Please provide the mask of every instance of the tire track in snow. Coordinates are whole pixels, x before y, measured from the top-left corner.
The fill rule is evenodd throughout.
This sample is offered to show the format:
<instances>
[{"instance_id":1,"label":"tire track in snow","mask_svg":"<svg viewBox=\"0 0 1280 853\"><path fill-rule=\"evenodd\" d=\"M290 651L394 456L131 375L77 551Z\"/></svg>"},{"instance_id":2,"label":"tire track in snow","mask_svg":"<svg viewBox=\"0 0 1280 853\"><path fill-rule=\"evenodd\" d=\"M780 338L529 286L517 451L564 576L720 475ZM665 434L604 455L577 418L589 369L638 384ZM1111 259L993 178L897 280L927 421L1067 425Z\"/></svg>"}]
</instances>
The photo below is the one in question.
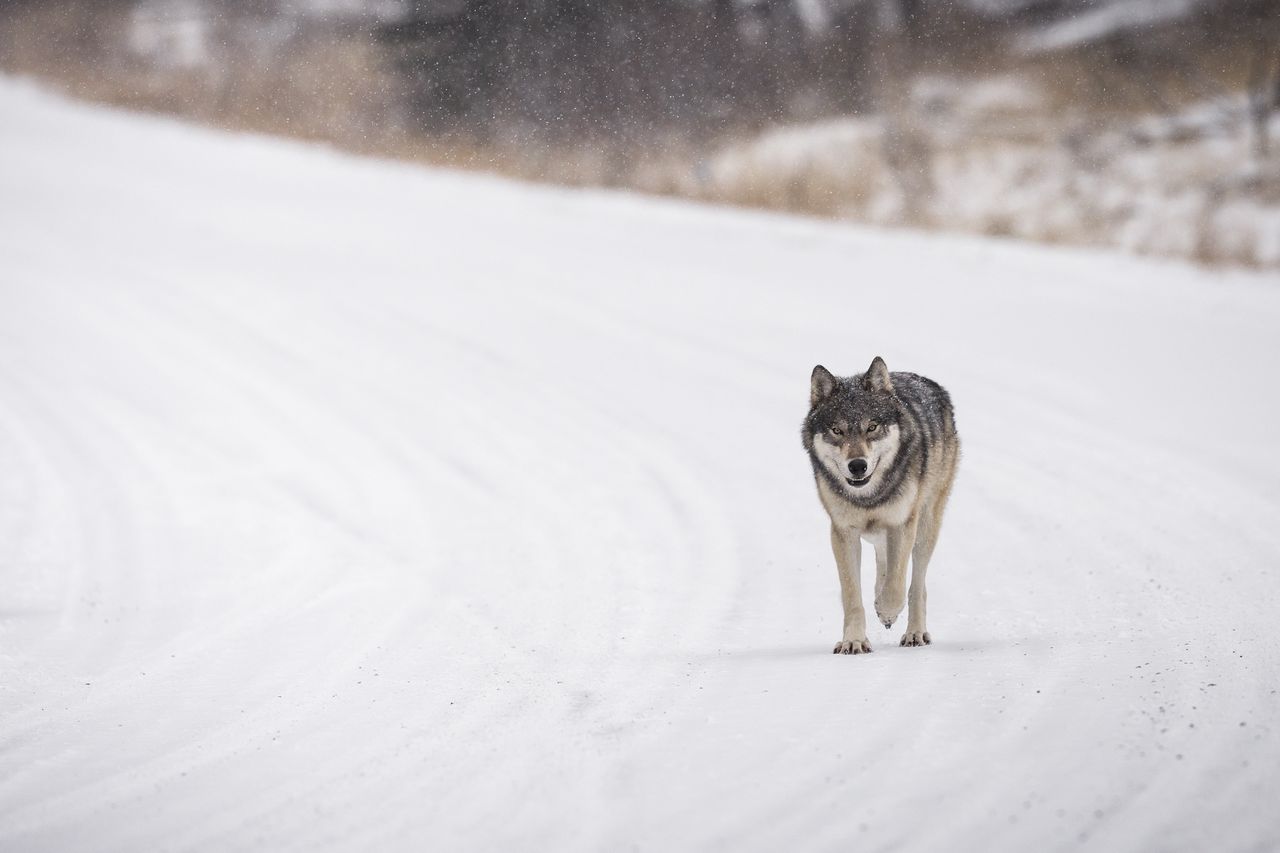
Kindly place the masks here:
<instances>
[{"instance_id":1,"label":"tire track in snow","mask_svg":"<svg viewBox=\"0 0 1280 853\"><path fill-rule=\"evenodd\" d=\"M115 800L142 795L154 786L171 783L186 773L228 762L237 756L237 749L217 748L217 743L228 744L264 727L274 711L266 705L241 710L245 717L230 726L216 727L195 733L196 745L163 751L147 765L89 780L39 804L39 814L58 815L61 822L71 825L100 815L106 802L94 792L104 790ZM213 371L215 359L203 353L208 348L196 343L211 336L209 329L182 322L185 318L170 311L145 322L133 321L132 326L167 326L173 330L165 348L170 369L180 374L196 361L207 361L206 368L195 371L216 384L229 385L234 395L243 397L262 420L276 424L275 431L292 436L292 441L305 440L308 431L300 426L306 422L325 424L328 433L344 419L331 401L327 408L315 408L311 414L303 415L309 400L297 391L309 384L294 375L287 384L265 377L253 378L227 362L219 363ZM559 433L576 423L581 432L566 433L566 440L587 451L596 464L610 464L625 454L627 463L633 467L640 461L634 494L643 496L655 491L645 482L656 475L660 482L678 482L674 489L656 492L664 503L672 500L674 495L688 495L692 481L679 478L679 466L672 466L652 442L634 441L611 429L609 442L592 441L590 436L602 432L602 418L590 410L574 410L572 398L562 401L566 411L565 420L547 431ZM669 533L648 530L637 539L680 543L666 558L675 562L688 562L685 550L690 547L689 520L677 517L694 505L676 496L677 503L660 512L641 506L636 516L651 520L665 513L673 526ZM609 619L623 635L635 637L650 633L662 634L672 622L667 621L645 628L636 618L651 621L654 615L677 621L682 613L677 608L632 607L626 612L615 609ZM315 518L324 527L335 518L335 511L323 507L297 488L268 475L278 500L293 504L299 516ZM608 669L601 663L619 652L617 640L601 648L598 655L576 665L577 674L572 680L607 690L613 686L600 675ZM540 509L527 524L551 524L570 540L574 529L582 527L581 508L570 505L566 508ZM595 575L612 586L579 590L575 600L581 603L598 601L618 603L623 596L616 588L616 581L624 577L617 566L605 566ZM559 545L532 562L530 568L538 574L549 574L556 564L579 566L586 564L587 555ZM188 656L203 648L215 648L256 626L233 618L233 626L184 649ZM346 546L368 551L371 536L348 524L339 524L338 540L347 540ZM189 838L209 841L241 823L237 820L226 824L215 821L187 834ZM558 619L542 621L536 626L543 634L525 637L546 648L556 641ZM15 817L11 824L21 835L30 835L42 826L31 807L26 809L27 818ZM453 733L461 739L473 737L476 730L499 724L491 714L471 720L468 727ZM632 708L604 708L603 719L591 725L596 728L633 717ZM322 778L338 776L351 770L341 758L325 766L311 766L311 771ZM258 367L272 360L256 352L258 348L242 340L233 349ZM706 515L705 500L703 509L694 515L700 530L716 530L715 520ZM373 434L381 453L401 439L384 432ZM297 716L304 717L318 706L318 699L294 708ZM270 796L258 800L251 810L271 810L270 801L280 798ZM483 445L494 447L495 435L473 430ZM526 405L546 404L547 398L556 392L541 388L538 401L530 400ZM513 710L530 699L527 692L507 701ZM234 337L221 330L214 337L224 348ZM559 619L584 621L580 613L561 613ZM475 427L485 414L491 418L493 413L480 410L469 425ZM520 661L507 661L522 667L533 662L526 652ZM228 447L213 446L213 455L225 457ZM283 796L276 806L297 796L296 791ZM367 637L354 645L367 648L373 641ZM297 683L315 676L305 672L296 677ZM463 395L451 394L452 400L464 400L462 408L468 408ZM696 600L686 595L674 599L694 604ZM722 557L710 560L712 566L723 565ZM287 576L287 567L278 565L273 568ZM640 692L641 701L651 701L650 694ZM202 313L204 326L212 325L207 314ZM395 630L393 626L381 636L384 641ZM389 473L380 472L382 482L389 482ZM181 667L172 664L168 671L179 672ZM351 411L359 407L358 402L347 405ZM582 421L589 422L590 429L582 430ZM152 675L164 675L164 666ZM116 696L122 699L127 691L118 691ZM154 827L142 826L142 831L154 831ZM524 776L532 776L527 767L523 769ZM185 347L178 345L179 339L188 342ZM501 472L492 472L495 482ZM333 530L324 538L333 540ZM196 817L188 814L184 822ZM474 466L474 460L464 460Z\"/></svg>"},{"instance_id":2,"label":"tire track in snow","mask_svg":"<svg viewBox=\"0 0 1280 853\"><path fill-rule=\"evenodd\" d=\"M95 449L103 445L86 444L82 447L77 446L72 442L67 442L75 448L78 454L78 472L82 478L85 471L95 470L91 466L99 463L100 450L95 457ZM141 561L131 559L114 561L103 559L100 553L83 554L79 561L82 569L91 570L105 565L111 567L118 564L125 566L135 565ZM133 596L146 587L139 583L119 583L117 577L112 592L121 596L128 595ZM83 406L76 410L69 410L63 417L63 422L68 422L74 417L82 422L94 412L94 406ZM110 526L110 531L115 535L128 535L131 531L123 515L117 514L114 518L115 524ZM60 424L54 422L55 418L46 418L40 424L42 435L47 437L58 435ZM188 653L200 653L200 645L212 646L217 645L217 637L211 638L208 642L202 637L194 647L190 646L181 649ZM131 601L126 607L116 606L116 610L123 609L127 612L137 611L143 613L152 608L142 601L141 606ZM95 421L89 421L99 436L105 435L111 439L109 430L105 429L106 425L104 420ZM74 810L58 809L55 812L61 820L66 820L74 816ZM152 676L163 676L163 670L170 664L166 663L152 668ZM118 458L121 454L122 441L119 445L112 445L111 457ZM116 693L124 701L128 701L132 691L127 689ZM93 651L102 660L102 642L95 642ZM132 688L143 688L140 683L125 677ZM147 517L147 512L133 512L138 519ZM111 671L109 667L106 674L120 677L120 673ZM138 619L132 619L129 624L134 627L138 627ZM141 469L133 472L134 479L147 479L136 477ZM123 507L115 506L117 513L123 512ZM137 775L140 771L135 767L130 773ZM43 718L48 716L43 710L39 716ZM42 719L37 723L43 726L47 722ZM158 496L165 496L161 490ZM109 635L105 639L115 639ZM107 658L106 663L112 662ZM112 505L121 503L117 501Z\"/></svg>"}]
</instances>

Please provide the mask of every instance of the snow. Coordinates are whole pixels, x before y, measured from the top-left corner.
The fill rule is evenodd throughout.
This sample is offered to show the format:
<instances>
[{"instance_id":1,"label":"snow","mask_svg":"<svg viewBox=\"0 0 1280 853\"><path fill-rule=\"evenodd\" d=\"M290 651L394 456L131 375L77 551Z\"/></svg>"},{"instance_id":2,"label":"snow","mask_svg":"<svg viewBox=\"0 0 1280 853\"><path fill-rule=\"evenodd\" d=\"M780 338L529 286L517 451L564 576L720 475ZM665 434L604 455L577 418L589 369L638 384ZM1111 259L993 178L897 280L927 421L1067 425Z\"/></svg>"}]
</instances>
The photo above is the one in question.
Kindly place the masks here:
<instances>
[{"instance_id":1,"label":"snow","mask_svg":"<svg viewBox=\"0 0 1280 853\"><path fill-rule=\"evenodd\" d=\"M909 849L1259 850L1278 846L1276 574L1280 561L1280 455L1274 437L1280 296L1276 277L973 239L886 232L609 194L564 191L361 159L291 143L223 134L65 102L21 83L0 82L0 850ZM812 364L858 372L876 355L944 382L955 398L966 455L931 573L931 648L898 649L896 630L872 629L872 656L831 656L841 615L825 523L798 438Z\"/></svg>"},{"instance_id":2,"label":"snow","mask_svg":"<svg viewBox=\"0 0 1280 853\"><path fill-rule=\"evenodd\" d=\"M1130 34L1185 19L1196 13L1212 9L1211 0L1113 0L1073 10L1061 19L1025 34L1020 41L1020 49L1027 53L1056 51L1102 41L1123 34Z\"/></svg>"}]
</instances>

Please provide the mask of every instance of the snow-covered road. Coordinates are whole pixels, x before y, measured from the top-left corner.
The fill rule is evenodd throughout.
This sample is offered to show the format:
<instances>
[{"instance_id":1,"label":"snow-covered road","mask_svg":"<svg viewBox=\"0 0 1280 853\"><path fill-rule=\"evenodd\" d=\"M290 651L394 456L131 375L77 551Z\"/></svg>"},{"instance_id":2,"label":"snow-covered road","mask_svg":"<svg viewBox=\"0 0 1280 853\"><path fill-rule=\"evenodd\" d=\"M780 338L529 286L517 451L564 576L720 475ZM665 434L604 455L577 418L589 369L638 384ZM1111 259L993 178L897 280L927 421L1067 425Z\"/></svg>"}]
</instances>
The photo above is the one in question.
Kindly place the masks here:
<instances>
[{"instance_id":1,"label":"snow-covered road","mask_svg":"<svg viewBox=\"0 0 1280 853\"><path fill-rule=\"evenodd\" d=\"M14 81L0 81L0 851L277 850L1273 850L1280 846L1280 601L1279 280L986 241L886 233L614 195L568 192L352 158L297 144L222 134L66 102ZM966 452L930 578L931 648L898 649L896 630L872 627L873 656L831 656L841 614L827 527L798 438L813 363L856 373L876 354L949 386Z\"/></svg>"}]
</instances>

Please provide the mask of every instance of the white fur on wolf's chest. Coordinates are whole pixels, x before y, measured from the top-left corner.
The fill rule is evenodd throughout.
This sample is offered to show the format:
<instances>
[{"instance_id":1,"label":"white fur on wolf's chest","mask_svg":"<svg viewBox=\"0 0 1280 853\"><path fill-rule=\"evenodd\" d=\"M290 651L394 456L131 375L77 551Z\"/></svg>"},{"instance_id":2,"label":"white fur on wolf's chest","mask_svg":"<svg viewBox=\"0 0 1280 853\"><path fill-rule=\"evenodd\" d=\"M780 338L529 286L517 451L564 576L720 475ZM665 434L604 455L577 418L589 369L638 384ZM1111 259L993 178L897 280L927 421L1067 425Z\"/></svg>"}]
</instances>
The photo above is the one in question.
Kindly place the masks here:
<instances>
[{"instance_id":1,"label":"white fur on wolf's chest","mask_svg":"<svg viewBox=\"0 0 1280 853\"><path fill-rule=\"evenodd\" d=\"M859 507L833 491L825 479L818 477L817 482L820 498L833 523L839 527L857 529L863 538L873 542L883 539L886 529L903 526L908 521L915 506L918 488L914 483L907 483L899 496L887 504L870 508Z\"/></svg>"}]
</instances>

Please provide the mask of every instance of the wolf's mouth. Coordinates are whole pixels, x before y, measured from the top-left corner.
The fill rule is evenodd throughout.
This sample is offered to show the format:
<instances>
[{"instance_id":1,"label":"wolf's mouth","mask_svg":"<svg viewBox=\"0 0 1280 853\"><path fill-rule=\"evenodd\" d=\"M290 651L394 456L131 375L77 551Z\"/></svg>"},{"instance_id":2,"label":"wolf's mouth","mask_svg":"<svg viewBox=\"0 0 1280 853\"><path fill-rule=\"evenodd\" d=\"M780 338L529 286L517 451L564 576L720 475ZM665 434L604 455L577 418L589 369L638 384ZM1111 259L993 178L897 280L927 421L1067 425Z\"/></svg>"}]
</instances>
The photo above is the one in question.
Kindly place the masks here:
<instances>
[{"instance_id":1,"label":"wolf's mouth","mask_svg":"<svg viewBox=\"0 0 1280 853\"><path fill-rule=\"evenodd\" d=\"M847 483L851 486L857 488L863 487L869 483L871 477L869 474L867 477L857 480L850 478L846 478Z\"/></svg>"}]
</instances>

